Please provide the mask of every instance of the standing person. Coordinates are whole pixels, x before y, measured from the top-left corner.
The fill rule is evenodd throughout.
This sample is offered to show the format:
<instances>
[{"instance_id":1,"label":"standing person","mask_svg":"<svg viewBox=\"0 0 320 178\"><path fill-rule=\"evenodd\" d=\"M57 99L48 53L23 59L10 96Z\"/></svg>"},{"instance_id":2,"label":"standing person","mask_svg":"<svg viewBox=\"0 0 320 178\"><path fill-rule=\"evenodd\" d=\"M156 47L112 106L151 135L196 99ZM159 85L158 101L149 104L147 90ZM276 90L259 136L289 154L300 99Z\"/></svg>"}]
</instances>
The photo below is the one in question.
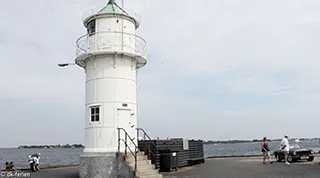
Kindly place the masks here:
<instances>
[{"instance_id":1,"label":"standing person","mask_svg":"<svg viewBox=\"0 0 320 178\"><path fill-rule=\"evenodd\" d=\"M284 151L285 157L285 163L289 165L291 164L288 162L289 147L290 148L288 139L288 135L286 133L285 135L281 142L281 150Z\"/></svg>"},{"instance_id":2,"label":"standing person","mask_svg":"<svg viewBox=\"0 0 320 178\"><path fill-rule=\"evenodd\" d=\"M268 159L271 165L273 162L271 159L270 153L270 149L267 142L267 138L265 137L264 137L262 142L261 143L261 147L263 155L263 164L267 164L265 162L266 157L268 157Z\"/></svg>"}]
</instances>

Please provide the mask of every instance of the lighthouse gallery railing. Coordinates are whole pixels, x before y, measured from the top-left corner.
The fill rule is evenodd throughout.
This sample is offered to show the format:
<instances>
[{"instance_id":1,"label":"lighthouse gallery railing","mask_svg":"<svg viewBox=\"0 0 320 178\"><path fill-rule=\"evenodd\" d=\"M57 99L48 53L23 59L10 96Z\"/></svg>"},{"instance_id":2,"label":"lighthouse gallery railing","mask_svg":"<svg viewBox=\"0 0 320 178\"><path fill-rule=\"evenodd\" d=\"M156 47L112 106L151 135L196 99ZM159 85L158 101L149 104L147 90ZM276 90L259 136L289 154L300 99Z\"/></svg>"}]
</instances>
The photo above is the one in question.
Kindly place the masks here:
<instances>
[{"instance_id":1,"label":"lighthouse gallery railing","mask_svg":"<svg viewBox=\"0 0 320 178\"><path fill-rule=\"evenodd\" d=\"M97 32L84 35L79 38L76 42L76 56L79 56L85 53L104 52L118 52L129 53L146 58L147 50L147 45L145 40L137 35L124 32L108 31L103 31L101 32Z\"/></svg>"}]
</instances>

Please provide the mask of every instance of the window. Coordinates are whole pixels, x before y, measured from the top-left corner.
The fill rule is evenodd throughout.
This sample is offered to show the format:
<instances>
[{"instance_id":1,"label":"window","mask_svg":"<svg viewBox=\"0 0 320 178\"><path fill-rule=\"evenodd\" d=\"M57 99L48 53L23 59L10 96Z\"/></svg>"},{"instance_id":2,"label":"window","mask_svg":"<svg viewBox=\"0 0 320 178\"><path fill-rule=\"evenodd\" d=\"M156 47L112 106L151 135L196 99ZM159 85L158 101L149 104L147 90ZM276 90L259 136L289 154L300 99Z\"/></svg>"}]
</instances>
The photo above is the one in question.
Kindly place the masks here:
<instances>
[{"instance_id":1,"label":"window","mask_svg":"<svg viewBox=\"0 0 320 178\"><path fill-rule=\"evenodd\" d=\"M87 27L87 31L89 35L90 36L94 34L95 32L95 20L93 20L89 22Z\"/></svg>"},{"instance_id":2,"label":"window","mask_svg":"<svg viewBox=\"0 0 320 178\"><path fill-rule=\"evenodd\" d=\"M100 107L99 106L95 106L90 108L91 110L91 122L99 122Z\"/></svg>"}]
</instances>

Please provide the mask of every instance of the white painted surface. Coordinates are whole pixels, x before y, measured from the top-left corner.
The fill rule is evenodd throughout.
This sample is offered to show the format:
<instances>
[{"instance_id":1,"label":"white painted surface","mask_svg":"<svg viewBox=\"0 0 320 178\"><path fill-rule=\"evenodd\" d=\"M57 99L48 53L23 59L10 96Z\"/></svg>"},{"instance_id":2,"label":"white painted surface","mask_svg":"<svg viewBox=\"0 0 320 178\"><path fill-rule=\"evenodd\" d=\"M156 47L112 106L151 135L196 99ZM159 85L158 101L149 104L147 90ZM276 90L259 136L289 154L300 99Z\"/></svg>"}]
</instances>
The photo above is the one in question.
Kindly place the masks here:
<instances>
[{"instance_id":1,"label":"white painted surface","mask_svg":"<svg viewBox=\"0 0 320 178\"><path fill-rule=\"evenodd\" d=\"M111 18L102 18L96 19L96 31L97 33L89 37L89 43L90 45L89 52L108 50L118 51L122 51L130 53L135 53L135 38L136 40L135 32L135 28L134 24L130 21L128 20L115 17ZM123 25L123 34L122 31L122 23ZM123 41L123 46L122 44Z\"/></svg>"},{"instance_id":2,"label":"white painted surface","mask_svg":"<svg viewBox=\"0 0 320 178\"><path fill-rule=\"evenodd\" d=\"M183 150L189 150L189 140L185 139L183 139Z\"/></svg>"},{"instance_id":3,"label":"white painted surface","mask_svg":"<svg viewBox=\"0 0 320 178\"><path fill-rule=\"evenodd\" d=\"M107 51L127 52L128 53L136 54L145 58L146 58L146 54L147 50L146 47L146 43L143 38L139 37L136 33L135 26L131 21L126 19L122 19L118 17L103 16L95 20L96 28L96 32L89 35L85 35L79 38L77 42L77 55L80 55L84 53L91 53ZM123 29L121 28L123 23Z\"/></svg>"},{"instance_id":4,"label":"white painted surface","mask_svg":"<svg viewBox=\"0 0 320 178\"><path fill-rule=\"evenodd\" d=\"M103 8L105 7L99 7L97 8L91 9L87 11L83 14L82 19L85 23L86 22L94 16ZM129 9L124 9L129 15L129 16L134 18L137 23L136 26L138 28L141 21L141 19L140 15L133 11Z\"/></svg>"},{"instance_id":5,"label":"white painted surface","mask_svg":"<svg viewBox=\"0 0 320 178\"><path fill-rule=\"evenodd\" d=\"M98 32L105 31L116 31L121 32L122 30L122 21L123 23L123 30L125 33L136 34L135 30L135 26L131 21L117 17L111 17L107 18L102 18L96 19L96 28Z\"/></svg>"},{"instance_id":6,"label":"white painted surface","mask_svg":"<svg viewBox=\"0 0 320 178\"><path fill-rule=\"evenodd\" d=\"M85 124L85 148L84 152L116 152L118 148L118 132L117 128L124 128L137 146L137 108L136 103L137 99L136 82L136 60L131 57L123 55L114 55L109 53L113 51L122 51L136 55L140 55L137 51L137 40L135 25L131 21L117 17L104 16L96 19L96 34L89 36L85 36L78 41L83 41L77 45L81 44L81 48L86 49L81 53L91 53L93 57L85 59L86 86L85 107L86 111ZM100 118L99 122L91 122L90 106L100 106ZM121 137L125 140L125 134L121 130ZM132 150L134 151L133 143L128 142ZM124 144L121 144L121 151L124 151ZM122 21L124 26L122 35ZM122 39L124 44L122 47Z\"/></svg>"},{"instance_id":7,"label":"white painted surface","mask_svg":"<svg viewBox=\"0 0 320 178\"><path fill-rule=\"evenodd\" d=\"M118 132L115 128L124 128L129 133L131 138L136 138L136 134L132 131L136 128L137 119L136 116L136 102L137 98L136 93L136 70L135 65L129 57L125 58L119 57L115 57L115 66L114 63L114 55L106 55L102 56L98 56L92 61L87 59L86 68L86 111L87 115L86 124L86 152L88 147L96 151L103 152L116 151L118 144L117 136ZM100 105L100 122L91 122L90 115L90 106ZM122 104L127 104L127 107L123 107ZM124 133L122 130L121 133L124 137ZM132 124L136 126L131 128Z\"/></svg>"}]
</instances>

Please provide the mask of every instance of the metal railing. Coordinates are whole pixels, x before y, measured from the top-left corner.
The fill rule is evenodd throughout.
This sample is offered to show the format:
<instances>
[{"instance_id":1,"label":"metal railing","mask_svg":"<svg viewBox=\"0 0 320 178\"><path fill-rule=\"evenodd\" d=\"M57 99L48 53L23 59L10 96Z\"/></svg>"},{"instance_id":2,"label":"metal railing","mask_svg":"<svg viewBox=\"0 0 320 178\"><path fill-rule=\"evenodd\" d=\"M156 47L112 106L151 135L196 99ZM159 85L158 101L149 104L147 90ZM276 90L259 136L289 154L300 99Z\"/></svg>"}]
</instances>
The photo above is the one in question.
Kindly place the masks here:
<instances>
[{"instance_id":1,"label":"metal railing","mask_svg":"<svg viewBox=\"0 0 320 178\"><path fill-rule=\"evenodd\" d=\"M153 146L155 149L156 151L156 146L155 144L149 136L144 129L140 128L135 129L137 130L137 136L139 140L140 131L144 132L143 133L143 141L142 141L146 148L147 148L146 152L147 151L148 158L152 159L152 160L155 164L154 160L155 161L157 155L156 154L158 153L154 153L152 150L151 146ZM148 140L151 144L147 144L146 141L147 138Z\"/></svg>"},{"instance_id":2,"label":"metal railing","mask_svg":"<svg viewBox=\"0 0 320 178\"><path fill-rule=\"evenodd\" d=\"M85 53L104 52L110 52L129 53L146 58L147 52L147 45L145 40L139 36L134 34L124 32L110 31L101 31L83 35L76 41L76 55L77 57Z\"/></svg>"},{"instance_id":3,"label":"metal railing","mask_svg":"<svg viewBox=\"0 0 320 178\"><path fill-rule=\"evenodd\" d=\"M104 7L105 6L102 6L92 9L89 10L84 13L82 17L82 21L84 21L88 18L94 15L100 14L104 14L106 12L100 12ZM131 10L127 9L122 9L125 11L122 13L118 13L121 14L126 15L131 17L134 18L139 24L141 21L141 16L137 13Z\"/></svg>"},{"instance_id":4,"label":"metal railing","mask_svg":"<svg viewBox=\"0 0 320 178\"><path fill-rule=\"evenodd\" d=\"M138 148L134 141L129 135L124 128L117 128L118 130L118 152L120 153L121 140L122 141L123 141L125 145L125 153L124 157L126 160L127 154L127 149L129 150L134 157L135 165L136 166L134 168L136 173L137 169L137 158ZM133 143L134 147L134 153L133 151L128 145L128 141L132 141L130 142ZM121 138L121 130L124 131L125 135L125 139Z\"/></svg>"}]
</instances>

